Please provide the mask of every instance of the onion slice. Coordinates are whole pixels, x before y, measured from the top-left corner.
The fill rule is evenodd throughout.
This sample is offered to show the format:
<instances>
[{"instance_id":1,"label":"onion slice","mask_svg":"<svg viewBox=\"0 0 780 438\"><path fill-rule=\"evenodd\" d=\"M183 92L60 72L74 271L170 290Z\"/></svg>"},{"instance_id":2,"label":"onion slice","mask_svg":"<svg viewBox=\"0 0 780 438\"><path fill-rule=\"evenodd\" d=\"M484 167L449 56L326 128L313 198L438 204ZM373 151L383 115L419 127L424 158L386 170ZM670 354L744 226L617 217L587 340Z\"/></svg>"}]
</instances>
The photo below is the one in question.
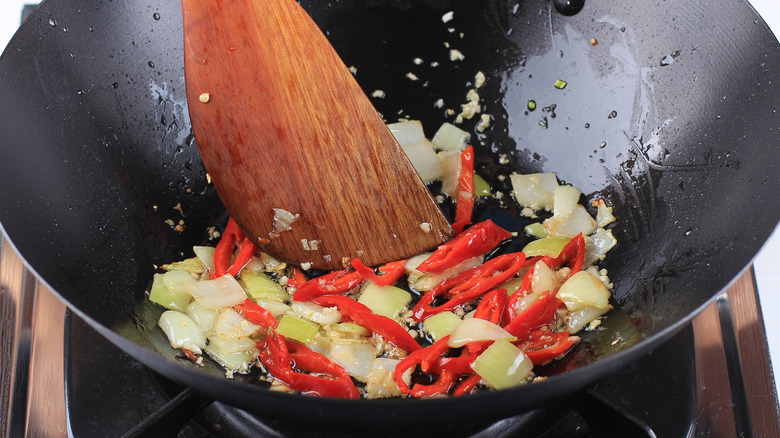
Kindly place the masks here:
<instances>
[{"instance_id":1,"label":"onion slice","mask_svg":"<svg viewBox=\"0 0 780 438\"><path fill-rule=\"evenodd\" d=\"M455 329L450 336L447 343L449 347L456 348L461 347L471 342L503 339L516 340L511 334L499 326L489 321L477 318L469 318L462 321Z\"/></svg>"}]
</instances>

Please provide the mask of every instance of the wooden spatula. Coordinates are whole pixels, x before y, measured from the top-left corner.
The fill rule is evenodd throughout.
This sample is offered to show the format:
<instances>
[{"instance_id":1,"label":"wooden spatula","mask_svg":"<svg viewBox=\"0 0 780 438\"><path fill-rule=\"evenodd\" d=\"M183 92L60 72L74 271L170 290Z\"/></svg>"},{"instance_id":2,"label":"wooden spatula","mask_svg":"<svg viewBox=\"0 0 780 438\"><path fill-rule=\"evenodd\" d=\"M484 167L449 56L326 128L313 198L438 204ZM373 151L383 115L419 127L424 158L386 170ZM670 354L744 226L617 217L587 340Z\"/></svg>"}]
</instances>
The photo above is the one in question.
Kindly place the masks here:
<instances>
[{"instance_id":1,"label":"wooden spatula","mask_svg":"<svg viewBox=\"0 0 780 438\"><path fill-rule=\"evenodd\" d=\"M266 251L290 263L321 269L341 269L349 259L359 258L367 267L405 258L436 247L452 236L451 228L433 198L373 106L321 31L304 10L293 0L182 0L184 19L185 73L189 110L196 140L204 163L223 202L242 230Z\"/></svg>"}]
</instances>

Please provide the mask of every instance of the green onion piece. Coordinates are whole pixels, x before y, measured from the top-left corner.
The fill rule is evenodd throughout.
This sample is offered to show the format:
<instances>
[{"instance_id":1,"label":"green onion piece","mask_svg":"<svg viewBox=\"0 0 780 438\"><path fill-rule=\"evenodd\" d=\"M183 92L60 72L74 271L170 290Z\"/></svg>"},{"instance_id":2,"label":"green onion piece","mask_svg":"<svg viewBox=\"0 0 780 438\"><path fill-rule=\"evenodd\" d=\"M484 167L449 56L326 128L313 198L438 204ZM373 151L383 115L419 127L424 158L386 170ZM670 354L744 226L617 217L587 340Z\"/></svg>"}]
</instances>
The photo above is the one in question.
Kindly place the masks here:
<instances>
[{"instance_id":1,"label":"green onion piece","mask_svg":"<svg viewBox=\"0 0 780 438\"><path fill-rule=\"evenodd\" d=\"M528 225L524 228L525 232L530 235L537 238L542 238L547 237L547 233L544 227L541 223L536 222Z\"/></svg>"},{"instance_id":2,"label":"green onion piece","mask_svg":"<svg viewBox=\"0 0 780 438\"><path fill-rule=\"evenodd\" d=\"M492 196L492 192L489 184L479 175L475 174L473 178L474 188L474 194L477 196Z\"/></svg>"},{"instance_id":3,"label":"green onion piece","mask_svg":"<svg viewBox=\"0 0 780 438\"><path fill-rule=\"evenodd\" d=\"M243 270L240 275L240 279L249 297L255 301L261 300L266 301L273 301L282 302L286 301L289 297L287 293L278 283L262 272L255 271Z\"/></svg>"},{"instance_id":4,"label":"green onion piece","mask_svg":"<svg viewBox=\"0 0 780 438\"><path fill-rule=\"evenodd\" d=\"M554 83L555 88L560 89L562 89L561 90L565 88L567 84L567 82L559 79L557 81L556 79L555 85Z\"/></svg>"},{"instance_id":5,"label":"green onion piece","mask_svg":"<svg viewBox=\"0 0 780 438\"><path fill-rule=\"evenodd\" d=\"M501 339L496 341L481 354L477 357L472 365L472 369L484 380L486 384L494 388L499 389L508 388L526 383L533 367L532 361L519 349L506 340Z\"/></svg>"},{"instance_id":6,"label":"green onion piece","mask_svg":"<svg viewBox=\"0 0 780 438\"><path fill-rule=\"evenodd\" d=\"M551 236L529 242L523 249L522 251L527 257L546 256L552 257L554 258L558 256L565 245L569 242L570 238L565 236Z\"/></svg>"},{"instance_id":7,"label":"green onion piece","mask_svg":"<svg viewBox=\"0 0 780 438\"><path fill-rule=\"evenodd\" d=\"M458 316L451 312L445 311L429 317L423 323L423 328L429 333L432 338L436 341L452 333L455 329L462 321Z\"/></svg>"},{"instance_id":8,"label":"green onion piece","mask_svg":"<svg viewBox=\"0 0 780 438\"><path fill-rule=\"evenodd\" d=\"M535 100L529 100L527 104L527 106L528 110L532 111L536 109L536 104Z\"/></svg>"},{"instance_id":9,"label":"green onion piece","mask_svg":"<svg viewBox=\"0 0 780 438\"><path fill-rule=\"evenodd\" d=\"M374 313L394 319L399 315L412 299L411 294L399 288L392 286L378 286L373 283L369 282L363 290L357 302L365 305Z\"/></svg>"},{"instance_id":10,"label":"green onion piece","mask_svg":"<svg viewBox=\"0 0 780 438\"><path fill-rule=\"evenodd\" d=\"M311 343L319 331L319 325L298 317L290 315L286 315L282 317L276 330L279 334L306 344Z\"/></svg>"},{"instance_id":11,"label":"green onion piece","mask_svg":"<svg viewBox=\"0 0 780 438\"><path fill-rule=\"evenodd\" d=\"M188 291L185 285L189 282L198 282L191 275L183 271L171 271L164 274L154 274L152 287L149 296L150 301L168 309L185 313L188 305L192 299L192 295Z\"/></svg>"}]
</instances>

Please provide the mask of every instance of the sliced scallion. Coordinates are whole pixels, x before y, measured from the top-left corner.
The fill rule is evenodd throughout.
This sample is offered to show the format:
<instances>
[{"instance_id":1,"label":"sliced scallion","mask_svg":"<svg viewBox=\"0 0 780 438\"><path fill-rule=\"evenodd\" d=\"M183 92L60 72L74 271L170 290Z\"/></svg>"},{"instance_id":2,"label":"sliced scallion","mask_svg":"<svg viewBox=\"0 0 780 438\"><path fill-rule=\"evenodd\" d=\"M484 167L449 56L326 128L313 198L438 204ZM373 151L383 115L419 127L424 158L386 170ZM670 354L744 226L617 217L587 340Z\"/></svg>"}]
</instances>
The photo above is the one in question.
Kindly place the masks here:
<instances>
[{"instance_id":1,"label":"sliced scallion","mask_svg":"<svg viewBox=\"0 0 780 438\"><path fill-rule=\"evenodd\" d=\"M523 249L522 251L527 257L546 256L554 258L558 256L565 245L569 242L570 238L565 236L551 236L529 242Z\"/></svg>"},{"instance_id":2,"label":"sliced scallion","mask_svg":"<svg viewBox=\"0 0 780 438\"><path fill-rule=\"evenodd\" d=\"M555 88L560 89L562 89L561 90L565 88L567 84L567 82L560 79L558 79L557 81L556 79L555 85L554 83Z\"/></svg>"},{"instance_id":3,"label":"sliced scallion","mask_svg":"<svg viewBox=\"0 0 780 438\"><path fill-rule=\"evenodd\" d=\"M531 360L519 349L506 340L497 340L481 354L476 358L472 365L472 369L484 380L487 385L497 389L502 389L520 385L526 383L533 367Z\"/></svg>"},{"instance_id":4,"label":"sliced scallion","mask_svg":"<svg viewBox=\"0 0 780 438\"><path fill-rule=\"evenodd\" d=\"M296 340L305 344L312 342L319 330L319 325L298 317L290 315L284 315L280 321L276 331L280 334L286 337Z\"/></svg>"},{"instance_id":5,"label":"sliced scallion","mask_svg":"<svg viewBox=\"0 0 780 438\"><path fill-rule=\"evenodd\" d=\"M428 317L423 323L423 327L435 341L436 341L452 333L455 329L462 321L459 317L452 312L446 311Z\"/></svg>"},{"instance_id":6,"label":"sliced scallion","mask_svg":"<svg viewBox=\"0 0 780 438\"><path fill-rule=\"evenodd\" d=\"M547 236L546 231L543 225L539 222L535 222L526 226L524 229L525 232L530 235L537 238L543 238Z\"/></svg>"}]
</instances>

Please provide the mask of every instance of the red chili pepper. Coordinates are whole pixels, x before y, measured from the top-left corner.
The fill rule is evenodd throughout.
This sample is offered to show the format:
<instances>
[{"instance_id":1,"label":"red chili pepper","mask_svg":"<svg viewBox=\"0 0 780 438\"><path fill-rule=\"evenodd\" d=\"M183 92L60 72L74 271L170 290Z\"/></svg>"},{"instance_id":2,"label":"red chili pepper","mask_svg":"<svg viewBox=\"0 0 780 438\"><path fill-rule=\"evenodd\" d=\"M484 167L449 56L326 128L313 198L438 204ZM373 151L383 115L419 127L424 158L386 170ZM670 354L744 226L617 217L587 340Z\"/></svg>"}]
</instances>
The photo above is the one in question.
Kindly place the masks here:
<instances>
[{"instance_id":1,"label":"red chili pepper","mask_svg":"<svg viewBox=\"0 0 780 438\"><path fill-rule=\"evenodd\" d=\"M297 290L304 284L306 283L306 278L302 270L296 267L292 267L290 271L290 277L289 275L287 286L292 289Z\"/></svg>"},{"instance_id":2,"label":"red chili pepper","mask_svg":"<svg viewBox=\"0 0 780 438\"><path fill-rule=\"evenodd\" d=\"M566 332L551 332L538 335L532 335L532 340L518 345L525 353L534 365L543 365L564 354L580 341L580 338L576 336L571 336Z\"/></svg>"},{"instance_id":3,"label":"red chili pepper","mask_svg":"<svg viewBox=\"0 0 780 438\"><path fill-rule=\"evenodd\" d=\"M332 295L347 292L362 282L363 280L359 273L355 271L343 270L339 270L317 277L306 282L294 293L293 298L296 301L308 301L316 297L327 295Z\"/></svg>"},{"instance_id":4,"label":"red chili pepper","mask_svg":"<svg viewBox=\"0 0 780 438\"><path fill-rule=\"evenodd\" d=\"M530 264L531 268L524 277L520 287L510 296L505 308L504 317L504 321L510 321L514 319L516 315L515 309L518 301L527 295L531 288L531 285L535 269L535 265L538 261L544 259L540 256L526 260L524 267Z\"/></svg>"},{"instance_id":5,"label":"red chili pepper","mask_svg":"<svg viewBox=\"0 0 780 438\"><path fill-rule=\"evenodd\" d=\"M324 356L311 350L302 344L288 340L271 330L268 334L265 341L258 343L259 355L261 361L272 376L280 380L295 390L302 393L316 396L354 399L358 398L359 394L352 380L342 367L332 362ZM305 372L294 371L293 366L298 369Z\"/></svg>"},{"instance_id":6,"label":"red chili pepper","mask_svg":"<svg viewBox=\"0 0 780 438\"><path fill-rule=\"evenodd\" d=\"M407 260L401 260L389 263L379 267L378 270L384 274L379 276L371 268L367 267L358 259L353 259L351 264L363 279L372 282L378 286L386 286L394 284L406 273L405 266Z\"/></svg>"},{"instance_id":7,"label":"red chili pepper","mask_svg":"<svg viewBox=\"0 0 780 438\"><path fill-rule=\"evenodd\" d=\"M458 396L465 395L471 392L481 380L481 376L475 373L461 382L457 386L454 390L452 396Z\"/></svg>"},{"instance_id":8,"label":"red chili pepper","mask_svg":"<svg viewBox=\"0 0 780 438\"><path fill-rule=\"evenodd\" d=\"M250 299L248 297L244 302L237 304L233 307L238 313L251 322L262 326L268 328L268 327L275 328L278 326L278 322L270 311L262 307Z\"/></svg>"},{"instance_id":9,"label":"red chili pepper","mask_svg":"<svg viewBox=\"0 0 780 438\"><path fill-rule=\"evenodd\" d=\"M414 397L421 397L439 394L445 394L450 390L457 377L455 373L445 371L440 374L437 381L429 385L416 383L410 388L404 380L403 375L409 370L413 371L417 365L421 365L425 362L432 363L438 360L442 354L449 350L447 343L449 336L446 336L428 347L413 352L396 365L394 373L394 378L402 393L410 395Z\"/></svg>"},{"instance_id":10,"label":"red chili pepper","mask_svg":"<svg viewBox=\"0 0 780 438\"><path fill-rule=\"evenodd\" d=\"M569 241L563 248L557 257L553 259L546 257L542 258L551 268L556 269L568 263L569 267L571 270L570 276L580 271L584 263L585 247L585 242L582 233L580 233Z\"/></svg>"},{"instance_id":11,"label":"red chili pepper","mask_svg":"<svg viewBox=\"0 0 780 438\"><path fill-rule=\"evenodd\" d=\"M492 259L480 266L466 271L454 277L449 278L424 294L412 310L414 320L422 321L431 315L457 307L475 300L498 285L505 282L516 275L525 260L525 255L521 252L505 254ZM449 300L439 306L433 306L436 299L445 294L452 297Z\"/></svg>"},{"instance_id":12,"label":"red chili pepper","mask_svg":"<svg viewBox=\"0 0 780 438\"><path fill-rule=\"evenodd\" d=\"M457 201L455 222L452 225L454 232L458 235L466 226L471 224L472 213L475 200L474 187L474 153L473 148L470 144L461 154L461 168L459 178Z\"/></svg>"},{"instance_id":13,"label":"red chili pepper","mask_svg":"<svg viewBox=\"0 0 780 438\"><path fill-rule=\"evenodd\" d=\"M487 220L472 226L451 240L439 246L435 252L418 266L416 270L429 273L440 273L459 264L468 259L482 255L494 248L502 241L510 237L512 234L500 227L490 220Z\"/></svg>"},{"instance_id":14,"label":"red chili pepper","mask_svg":"<svg viewBox=\"0 0 780 438\"><path fill-rule=\"evenodd\" d=\"M256 252L257 248L249 238L245 236L231 216L228 221L227 225L221 238L215 249L214 256L214 269L211 274L211 278L214 279L229 274L233 276L237 276L241 269L246 265ZM239 252L235 259L231 262L236 245L238 245Z\"/></svg>"},{"instance_id":15,"label":"red chili pepper","mask_svg":"<svg viewBox=\"0 0 780 438\"><path fill-rule=\"evenodd\" d=\"M475 311L473 317L487 320L497 325L501 325L502 316L509 299L506 289L495 289L484 296Z\"/></svg>"},{"instance_id":16,"label":"red chili pepper","mask_svg":"<svg viewBox=\"0 0 780 438\"><path fill-rule=\"evenodd\" d=\"M317 297L312 300L315 303L325 307L337 307L341 313L356 323L364 327L372 332L380 335L389 342L405 350L410 352L419 350L421 347L409 333L397 322L392 319L382 315L375 314L366 306L348 297L339 295L328 295Z\"/></svg>"},{"instance_id":17,"label":"red chili pepper","mask_svg":"<svg viewBox=\"0 0 780 438\"><path fill-rule=\"evenodd\" d=\"M509 333L518 338L525 338L532 329L541 325L548 324L552 322L554 318L556 309L561 305L561 301L554 297L550 292L546 292L537 300L526 309L511 320L504 328Z\"/></svg>"}]
</instances>

